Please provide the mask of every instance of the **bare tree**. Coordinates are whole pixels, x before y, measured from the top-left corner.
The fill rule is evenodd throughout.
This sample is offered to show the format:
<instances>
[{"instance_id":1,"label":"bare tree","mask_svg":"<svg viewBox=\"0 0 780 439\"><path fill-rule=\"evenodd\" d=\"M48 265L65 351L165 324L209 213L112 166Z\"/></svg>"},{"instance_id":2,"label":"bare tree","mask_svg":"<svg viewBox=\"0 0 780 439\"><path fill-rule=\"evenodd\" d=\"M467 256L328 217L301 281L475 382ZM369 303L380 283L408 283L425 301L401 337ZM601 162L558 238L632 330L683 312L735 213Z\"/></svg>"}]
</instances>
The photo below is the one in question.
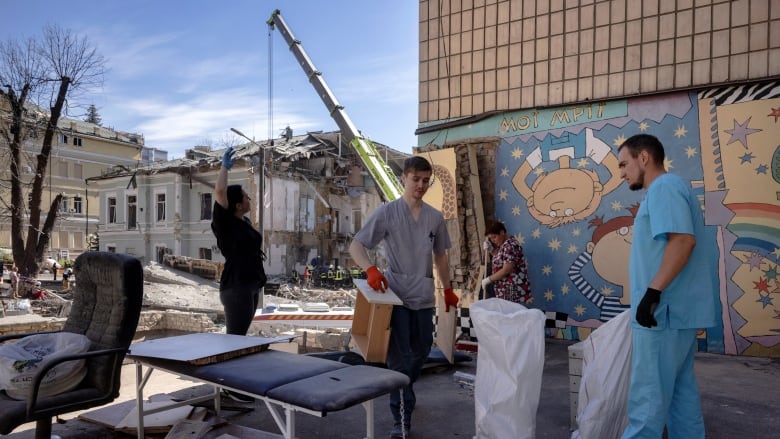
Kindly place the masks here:
<instances>
[{"instance_id":1,"label":"bare tree","mask_svg":"<svg viewBox=\"0 0 780 439\"><path fill-rule=\"evenodd\" d=\"M105 60L87 39L55 25L45 27L41 40L29 39L22 43L15 40L0 43L0 114L9 113L9 117L0 118L0 139L8 144L11 181L11 236L14 261L23 275L35 275L50 240L50 233L55 223L63 194L58 194L52 201L41 224L44 213L41 207L45 176L59 119L67 109L69 99L79 92L88 90L101 83L105 67ZM39 152L31 158L35 168L31 181L24 181L19 171L25 144L31 131L37 134L29 137L37 142L39 129L44 130ZM38 110L47 107L48 113ZM24 192L29 195L25 201Z\"/></svg>"}]
</instances>

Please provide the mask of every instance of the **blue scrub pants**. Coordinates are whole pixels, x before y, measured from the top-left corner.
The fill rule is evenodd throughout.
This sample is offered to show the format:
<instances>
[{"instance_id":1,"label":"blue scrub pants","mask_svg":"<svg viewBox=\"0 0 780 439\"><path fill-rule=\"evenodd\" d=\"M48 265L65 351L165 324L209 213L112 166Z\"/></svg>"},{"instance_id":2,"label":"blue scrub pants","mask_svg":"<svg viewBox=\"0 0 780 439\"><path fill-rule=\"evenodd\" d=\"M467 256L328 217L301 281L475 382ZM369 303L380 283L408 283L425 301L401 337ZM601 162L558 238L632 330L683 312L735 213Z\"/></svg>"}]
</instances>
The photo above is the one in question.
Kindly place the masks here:
<instances>
[{"instance_id":1,"label":"blue scrub pants","mask_svg":"<svg viewBox=\"0 0 780 439\"><path fill-rule=\"evenodd\" d=\"M387 368L403 373L410 378L410 384L404 387L399 391L390 392L390 407L396 425L402 422L409 427L411 423L411 415L416 403L416 398L413 388L413 384L419 376L430 352L433 341L433 321L434 309L411 310L402 306L394 306L390 322L391 331L387 359ZM401 393L403 397L403 420L401 410Z\"/></svg>"},{"instance_id":2,"label":"blue scrub pants","mask_svg":"<svg viewBox=\"0 0 780 439\"><path fill-rule=\"evenodd\" d=\"M665 424L669 439L704 439L705 433L700 397L696 378L694 372L694 356L696 349L696 329L672 329L652 330L634 326L632 330L632 370L629 393L628 410L629 424L622 436L623 439L661 439Z\"/></svg>"}]
</instances>

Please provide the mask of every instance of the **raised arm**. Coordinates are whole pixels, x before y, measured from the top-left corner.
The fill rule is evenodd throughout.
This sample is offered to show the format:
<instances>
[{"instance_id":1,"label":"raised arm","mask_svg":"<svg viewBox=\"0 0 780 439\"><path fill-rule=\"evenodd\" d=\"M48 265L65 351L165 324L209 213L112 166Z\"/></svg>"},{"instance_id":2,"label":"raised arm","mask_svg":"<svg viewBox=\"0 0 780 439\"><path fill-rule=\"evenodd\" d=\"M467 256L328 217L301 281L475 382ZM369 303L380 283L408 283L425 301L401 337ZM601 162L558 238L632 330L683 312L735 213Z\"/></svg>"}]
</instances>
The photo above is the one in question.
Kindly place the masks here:
<instances>
[{"instance_id":1,"label":"raised arm","mask_svg":"<svg viewBox=\"0 0 780 439\"><path fill-rule=\"evenodd\" d=\"M215 201L223 208L227 210L228 208L227 188L228 184L228 172L230 168L232 168L234 161L234 151L232 147L228 147L225 151L222 158L222 165L220 169L215 187Z\"/></svg>"}]
</instances>

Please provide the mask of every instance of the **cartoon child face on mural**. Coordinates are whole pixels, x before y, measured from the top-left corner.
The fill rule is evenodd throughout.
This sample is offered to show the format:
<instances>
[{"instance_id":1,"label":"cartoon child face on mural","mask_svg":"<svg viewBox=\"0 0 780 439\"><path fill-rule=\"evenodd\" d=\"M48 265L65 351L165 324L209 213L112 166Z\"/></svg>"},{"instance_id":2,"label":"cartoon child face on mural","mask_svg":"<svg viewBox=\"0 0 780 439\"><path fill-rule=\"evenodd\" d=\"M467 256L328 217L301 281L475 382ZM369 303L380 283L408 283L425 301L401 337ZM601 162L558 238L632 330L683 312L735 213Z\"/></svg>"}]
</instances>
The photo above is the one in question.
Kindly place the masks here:
<instances>
[{"instance_id":1,"label":"cartoon child face on mural","mask_svg":"<svg viewBox=\"0 0 780 439\"><path fill-rule=\"evenodd\" d=\"M512 180L514 186L526 200L530 215L542 224L552 228L584 219L594 213L599 206L603 197L610 193L621 183L617 158L608 145L594 136L590 128L578 134L565 133L559 138L546 137L519 167ZM542 162L558 162L558 169L548 172L536 172L537 178L530 187L526 180ZM602 183L597 172L583 167L592 162L605 167L610 173L609 179ZM577 168L571 167L571 160L577 160Z\"/></svg>"},{"instance_id":2,"label":"cartoon child face on mural","mask_svg":"<svg viewBox=\"0 0 780 439\"><path fill-rule=\"evenodd\" d=\"M590 170L565 168L561 168L539 177L534 183L532 189L533 195L526 200L531 215L541 223L552 228L565 224L584 219L595 211L598 207L602 198L603 186L598 180L597 174Z\"/></svg>"},{"instance_id":3,"label":"cartoon child face on mural","mask_svg":"<svg viewBox=\"0 0 780 439\"><path fill-rule=\"evenodd\" d=\"M633 216L620 216L603 223L599 217L591 222L599 224L593 234L592 241L587 244L586 249L591 255L594 270L601 278L614 284L622 287L623 294L619 302L624 305L630 305L631 300L628 265L633 234Z\"/></svg>"}]
</instances>

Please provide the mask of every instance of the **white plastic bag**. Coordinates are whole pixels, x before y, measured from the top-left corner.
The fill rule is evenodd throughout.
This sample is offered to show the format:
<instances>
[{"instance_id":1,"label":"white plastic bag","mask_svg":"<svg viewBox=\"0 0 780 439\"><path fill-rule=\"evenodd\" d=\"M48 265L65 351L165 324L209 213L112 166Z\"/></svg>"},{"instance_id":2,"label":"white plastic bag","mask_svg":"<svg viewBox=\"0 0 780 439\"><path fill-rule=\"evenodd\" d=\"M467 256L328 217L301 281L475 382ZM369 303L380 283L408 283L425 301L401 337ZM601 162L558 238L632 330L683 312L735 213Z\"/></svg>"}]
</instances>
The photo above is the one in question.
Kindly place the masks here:
<instances>
[{"instance_id":1,"label":"white plastic bag","mask_svg":"<svg viewBox=\"0 0 780 439\"><path fill-rule=\"evenodd\" d=\"M470 316L479 336L478 362L474 392L475 406L476 437L482 439L531 439L535 437L536 414L540 397L544 357L544 315L539 309L529 309L522 305L496 298L475 302L470 308Z\"/></svg>"},{"instance_id":2,"label":"white plastic bag","mask_svg":"<svg viewBox=\"0 0 780 439\"><path fill-rule=\"evenodd\" d=\"M87 352L91 345L90 340L84 335L67 332L38 334L25 337L18 340L0 345L0 390L4 389L10 398L21 399L26 399L36 374L44 365L60 356ZM39 396L50 396L73 389L80 383L86 374L85 360L75 360L61 363L49 370L43 379L39 391Z\"/></svg>"},{"instance_id":3,"label":"white plastic bag","mask_svg":"<svg viewBox=\"0 0 780 439\"><path fill-rule=\"evenodd\" d=\"M628 423L627 410L627 401L630 382L632 341L631 342L630 310L623 312L595 330L583 343L583 369L578 398L577 430L572 433L571 439L603 439L620 438Z\"/></svg>"}]
</instances>

